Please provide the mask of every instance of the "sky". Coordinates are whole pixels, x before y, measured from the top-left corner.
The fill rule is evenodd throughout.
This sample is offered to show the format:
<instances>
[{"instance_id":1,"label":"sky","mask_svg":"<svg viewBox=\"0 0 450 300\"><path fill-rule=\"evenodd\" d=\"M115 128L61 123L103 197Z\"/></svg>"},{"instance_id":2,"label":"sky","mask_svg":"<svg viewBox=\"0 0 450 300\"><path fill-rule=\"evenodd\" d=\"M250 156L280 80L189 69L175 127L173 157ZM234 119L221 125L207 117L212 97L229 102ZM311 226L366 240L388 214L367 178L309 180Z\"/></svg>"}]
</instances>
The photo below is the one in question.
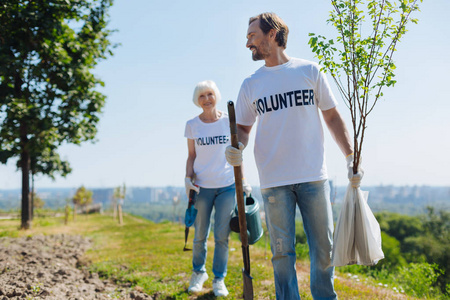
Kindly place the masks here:
<instances>
[{"instance_id":1,"label":"sky","mask_svg":"<svg viewBox=\"0 0 450 300\"><path fill-rule=\"evenodd\" d=\"M58 177L54 181L41 175L35 178L36 188L56 188L85 186L91 188L115 187L125 183L128 187L159 186L184 186L187 144L184 132L186 121L202 112L191 102L195 85L200 81L210 79L215 81L222 94L222 101L218 103L218 110L226 111L227 100L235 101L242 81L262 65L262 61L253 62L251 52L245 47L248 18L263 12L276 12L286 23L290 30L286 52L288 56L317 61L308 44L310 32L330 37L336 36L334 27L325 23L332 8L329 0L259 1L236 0L222 1L198 0L194 1L176 0L116 0L110 11L110 29L117 30L110 39L121 45L114 50L114 55L99 63L94 72L105 83L105 87L98 89L108 97L98 127L96 143L87 142L81 145L62 145L59 154L69 161L73 170L66 178ZM365 172L362 185L411 185L450 186L450 98L449 85L450 55L450 0L424 0L415 16L420 20L418 24L410 24L394 56L397 83L394 88L384 88L384 96L368 119L363 152L363 168ZM347 184L345 159L325 127L325 145L329 178L339 187ZM0 165L0 190L21 188L21 174L15 167L16 161L12 160L6 165ZM251 185L258 186L259 180L253 154L254 129L249 144L244 152L245 176ZM350 115L332 79L328 76L347 127L352 128Z\"/></svg>"}]
</instances>

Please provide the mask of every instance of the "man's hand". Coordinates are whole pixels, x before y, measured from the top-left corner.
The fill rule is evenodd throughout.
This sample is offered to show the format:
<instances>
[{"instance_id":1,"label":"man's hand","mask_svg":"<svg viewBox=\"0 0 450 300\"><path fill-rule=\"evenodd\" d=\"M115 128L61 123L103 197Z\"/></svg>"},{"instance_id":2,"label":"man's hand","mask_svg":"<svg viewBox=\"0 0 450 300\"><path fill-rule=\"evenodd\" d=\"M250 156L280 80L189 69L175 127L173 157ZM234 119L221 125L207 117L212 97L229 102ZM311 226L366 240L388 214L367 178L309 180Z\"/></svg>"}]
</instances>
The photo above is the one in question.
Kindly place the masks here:
<instances>
[{"instance_id":1,"label":"man's hand","mask_svg":"<svg viewBox=\"0 0 450 300\"><path fill-rule=\"evenodd\" d=\"M225 155L226 157L227 162L231 165L235 167L242 165L243 159L243 155L242 153L245 147L240 141L238 145L239 149L232 147L231 145L226 147Z\"/></svg>"},{"instance_id":2,"label":"man's hand","mask_svg":"<svg viewBox=\"0 0 450 300\"><path fill-rule=\"evenodd\" d=\"M199 193L199 187L195 186L192 182L192 179L190 177L186 177L185 180L185 184L186 194L189 199L189 193L191 189L197 191L195 192Z\"/></svg>"},{"instance_id":3,"label":"man's hand","mask_svg":"<svg viewBox=\"0 0 450 300\"><path fill-rule=\"evenodd\" d=\"M353 153L346 157L348 173L348 178L354 187L359 187L361 181L364 175L364 171L361 166L361 163L359 164L357 173L355 174L354 175L353 169L354 161L354 157Z\"/></svg>"}]
</instances>

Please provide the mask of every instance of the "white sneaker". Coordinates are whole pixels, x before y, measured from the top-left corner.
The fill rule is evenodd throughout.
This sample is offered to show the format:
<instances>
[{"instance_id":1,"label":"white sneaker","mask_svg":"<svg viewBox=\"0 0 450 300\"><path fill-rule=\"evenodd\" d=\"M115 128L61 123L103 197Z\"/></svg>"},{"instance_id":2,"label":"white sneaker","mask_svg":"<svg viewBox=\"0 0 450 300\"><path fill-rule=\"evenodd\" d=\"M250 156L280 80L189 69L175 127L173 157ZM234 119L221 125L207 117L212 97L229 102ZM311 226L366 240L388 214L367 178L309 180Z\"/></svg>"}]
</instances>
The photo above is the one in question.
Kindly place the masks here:
<instances>
[{"instance_id":1,"label":"white sneaker","mask_svg":"<svg viewBox=\"0 0 450 300\"><path fill-rule=\"evenodd\" d=\"M188 287L188 292L198 293L199 292L202 290L204 282L208 279L208 276L206 272L200 273L194 272L191 277L190 284L189 289Z\"/></svg>"},{"instance_id":2,"label":"white sneaker","mask_svg":"<svg viewBox=\"0 0 450 300\"><path fill-rule=\"evenodd\" d=\"M227 296L229 293L225 285L223 277L218 279L214 279L213 282L213 291L216 297L225 296Z\"/></svg>"}]
</instances>

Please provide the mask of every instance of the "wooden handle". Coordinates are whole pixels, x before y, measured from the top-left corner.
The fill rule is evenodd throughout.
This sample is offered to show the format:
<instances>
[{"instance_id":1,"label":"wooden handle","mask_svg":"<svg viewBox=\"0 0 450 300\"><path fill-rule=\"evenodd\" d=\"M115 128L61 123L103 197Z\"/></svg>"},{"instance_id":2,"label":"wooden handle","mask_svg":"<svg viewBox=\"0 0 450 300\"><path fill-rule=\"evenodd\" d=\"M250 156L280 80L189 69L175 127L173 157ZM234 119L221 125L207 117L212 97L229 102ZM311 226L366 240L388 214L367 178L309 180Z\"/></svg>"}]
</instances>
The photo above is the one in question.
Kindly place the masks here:
<instances>
[{"instance_id":1,"label":"wooden handle","mask_svg":"<svg viewBox=\"0 0 450 300\"><path fill-rule=\"evenodd\" d=\"M245 215L245 207L243 193L242 177L241 166L236 166L238 167L234 167L234 171L236 191L236 195L238 207L239 222L241 242L243 247L248 247L247 225ZM234 148L238 148L238 144L237 127L236 123L234 103L232 101L228 101L228 110L230 125L231 140L231 144Z\"/></svg>"}]
</instances>

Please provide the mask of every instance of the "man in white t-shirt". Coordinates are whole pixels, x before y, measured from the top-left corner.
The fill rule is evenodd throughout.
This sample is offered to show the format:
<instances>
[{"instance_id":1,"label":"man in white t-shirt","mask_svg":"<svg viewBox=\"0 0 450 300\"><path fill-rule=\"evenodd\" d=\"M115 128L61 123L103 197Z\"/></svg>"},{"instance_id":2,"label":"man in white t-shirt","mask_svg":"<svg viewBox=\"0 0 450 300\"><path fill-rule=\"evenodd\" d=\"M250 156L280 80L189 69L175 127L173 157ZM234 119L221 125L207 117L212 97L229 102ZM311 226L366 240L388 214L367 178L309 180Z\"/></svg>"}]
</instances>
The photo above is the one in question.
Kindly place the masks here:
<instances>
[{"instance_id":1,"label":"man in white t-shirt","mask_svg":"<svg viewBox=\"0 0 450 300\"><path fill-rule=\"evenodd\" d=\"M345 124L336 107L337 103L332 93L326 78L316 63L287 56L285 52L288 32L288 27L275 13L264 13L250 19L247 35L247 46L252 52L253 60L264 60L266 64L242 82L236 106L236 118L238 125L239 149L228 146L226 150L227 161L234 166L242 164L242 151L247 144L252 126L257 123L254 152L259 174L267 224L271 239L272 261L273 265L277 299L295 300L300 299L295 266L296 257L295 246L295 213L297 204L301 213L309 247L311 263L311 292L314 299L337 299L334 287L334 269L331 265L333 222L324 152L324 139L319 110L333 137L348 160L347 166L352 178L353 147Z\"/></svg>"}]
</instances>

